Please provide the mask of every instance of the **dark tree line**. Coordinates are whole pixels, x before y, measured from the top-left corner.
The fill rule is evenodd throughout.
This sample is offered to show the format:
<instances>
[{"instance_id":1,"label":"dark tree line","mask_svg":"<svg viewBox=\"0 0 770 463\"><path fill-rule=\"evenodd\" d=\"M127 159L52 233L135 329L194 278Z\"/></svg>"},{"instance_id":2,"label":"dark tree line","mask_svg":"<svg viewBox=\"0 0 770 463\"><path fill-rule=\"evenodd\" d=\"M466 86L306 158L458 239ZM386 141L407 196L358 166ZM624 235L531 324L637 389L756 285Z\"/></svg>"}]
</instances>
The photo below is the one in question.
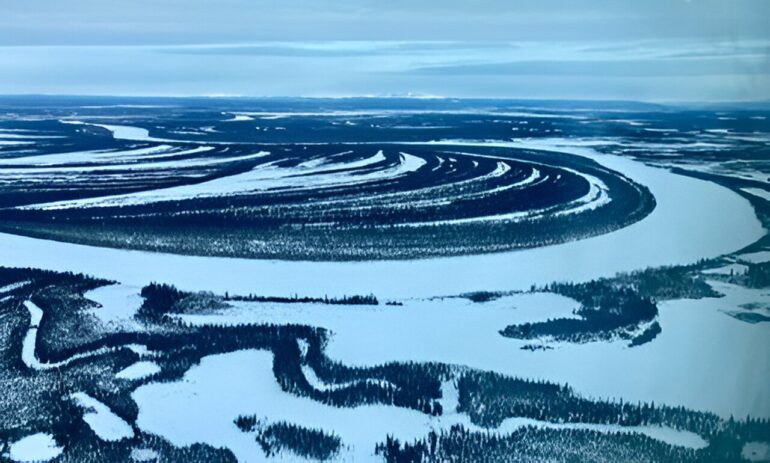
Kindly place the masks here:
<instances>
[{"instance_id":1,"label":"dark tree line","mask_svg":"<svg viewBox=\"0 0 770 463\"><path fill-rule=\"evenodd\" d=\"M140 295L145 299L138 313L139 317L158 322L166 314L177 312L184 312L187 306L195 305L196 301L200 300L206 305L214 305L218 302L227 301L239 301L285 303L314 303L334 305L378 305L380 301L373 295L357 295L337 297L324 296L323 298L303 297L296 295L289 297L262 296L251 294L245 296L239 295L231 295L226 292L223 298L209 293L197 293L178 290L174 285L153 283L142 288Z\"/></svg>"},{"instance_id":2,"label":"dark tree line","mask_svg":"<svg viewBox=\"0 0 770 463\"><path fill-rule=\"evenodd\" d=\"M387 463L445 463L478 462L501 463L515 462L530 463L547 463L558 461L581 463L605 463L624 462L655 463L672 461L693 463L703 461L701 452L690 449L672 446L643 435L628 433L607 433L589 430L573 429L556 429L527 426L504 435L491 432L472 432L456 424L449 431L431 432L424 438L411 442L402 442L389 436L376 447L376 453L383 456Z\"/></svg>"},{"instance_id":3,"label":"dark tree line","mask_svg":"<svg viewBox=\"0 0 770 463\"><path fill-rule=\"evenodd\" d=\"M530 322L508 326L500 332L503 336L520 339L534 339L546 337L561 341L582 342L611 339L617 337L624 339L632 339L632 333L640 324L653 321L658 313L657 305L648 297L640 296L637 291L629 287L617 286L606 280L597 280L586 283L556 283L546 286L543 290L567 296L581 303L580 307L573 313L580 318L562 318L552 319L542 322ZM652 331L645 334L647 338L658 333ZM635 343L641 343L641 339Z\"/></svg>"},{"instance_id":4,"label":"dark tree line","mask_svg":"<svg viewBox=\"0 0 770 463\"><path fill-rule=\"evenodd\" d=\"M724 420L712 413L692 411L682 407L660 406L653 403L630 403L621 401L591 400L580 397L567 386L540 381L535 381L513 378L492 372L479 372L471 371L461 376L458 382L459 402L458 410L467 413L474 424L489 428L498 427L506 418L523 417L555 423L576 423L633 426L655 425L693 432L707 440L713 448L722 448L726 452L732 452L744 442L753 440L770 441L770 420L747 417L744 421Z\"/></svg>"},{"instance_id":5,"label":"dark tree line","mask_svg":"<svg viewBox=\"0 0 770 463\"><path fill-rule=\"evenodd\" d=\"M708 261L703 260L691 265L655 267L628 273L621 273L608 280L614 284L629 287L636 291L640 296L648 298L656 302L677 299L698 299L706 297L720 297L720 294L713 289L699 273L699 269Z\"/></svg>"},{"instance_id":6,"label":"dark tree line","mask_svg":"<svg viewBox=\"0 0 770 463\"><path fill-rule=\"evenodd\" d=\"M379 301L373 294L365 295L357 295L337 297L332 297L324 296L323 298L302 296L295 295L290 297L263 296L251 294L243 296L237 295L231 295L227 294L224 300L263 302L284 303L316 303L334 305L378 305Z\"/></svg>"},{"instance_id":7,"label":"dark tree line","mask_svg":"<svg viewBox=\"0 0 770 463\"><path fill-rule=\"evenodd\" d=\"M458 425L439 432L431 431L423 438L411 442L402 442L390 436L376 447L376 453L383 456L388 463L435 463L478 461L495 463L499 462L548 463L556 461L566 461L578 463L600 463L629 462L648 463L671 462L696 463L705 462L714 463L747 461L742 456L743 443L768 438L766 421L760 434L753 433L744 426L742 431L729 430L712 440L707 448L697 449L671 445L641 434L622 431L608 432L576 428L555 428L526 426L505 434L490 432L475 432ZM731 424L726 422L726 427L730 428Z\"/></svg>"},{"instance_id":8,"label":"dark tree line","mask_svg":"<svg viewBox=\"0 0 770 463\"><path fill-rule=\"evenodd\" d=\"M156 321L160 320L164 315L172 312L176 304L185 297L188 293L181 291L172 285L154 283L154 282L142 288L140 294L144 299L143 303L137 313L140 317Z\"/></svg>"},{"instance_id":9,"label":"dark tree line","mask_svg":"<svg viewBox=\"0 0 770 463\"><path fill-rule=\"evenodd\" d=\"M747 286L754 288L763 288L770 287L770 262L763 262L765 263L750 264L746 273Z\"/></svg>"},{"instance_id":10,"label":"dark tree line","mask_svg":"<svg viewBox=\"0 0 770 463\"><path fill-rule=\"evenodd\" d=\"M440 415L442 411L438 400L441 396L439 378L449 369L444 365L411 363L393 363L372 367L349 367L329 359L322 350L326 341L325 337L309 344L308 352L303 360L297 341L290 339L286 339L273 349L275 356L273 371L281 387L285 391L337 407L351 407L368 404L381 404L413 409L431 415ZM310 384L301 368L303 363L312 368L320 380L333 387L318 390Z\"/></svg>"},{"instance_id":11,"label":"dark tree line","mask_svg":"<svg viewBox=\"0 0 770 463\"><path fill-rule=\"evenodd\" d=\"M335 434L318 429L312 429L285 422L280 422L269 424L264 424L254 415L246 416L242 415L235 419L236 426L243 432L256 433L255 439L265 453L269 457L277 455L283 451L287 450L306 458L323 461L330 459L339 453L342 442L340 437Z\"/></svg>"},{"instance_id":12,"label":"dark tree line","mask_svg":"<svg viewBox=\"0 0 770 463\"><path fill-rule=\"evenodd\" d=\"M634 347L642 345L652 341L662 332L662 330L658 322L656 320L640 334L631 340L629 347Z\"/></svg>"},{"instance_id":13,"label":"dark tree line","mask_svg":"<svg viewBox=\"0 0 770 463\"><path fill-rule=\"evenodd\" d=\"M583 283L554 283L539 287L533 285L530 290L552 292L575 299L582 305L574 313L580 318L568 318L552 319L542 322L511 325L500 332L504 336L521 339L534 339L544 337L559 341L586 342L617 338L630 340L629 346L633 347L652 341L661 331L660 325L654 321L657 316L657 301L685 298L693 299L721 296L697 273L706 261L701 261L693 265L650 268ZM501 293L482 293L468 295L471 299L481 301L499 297ZM651 323L642 333L636 334L644 323Z\"/></svg>"}]
</instances>

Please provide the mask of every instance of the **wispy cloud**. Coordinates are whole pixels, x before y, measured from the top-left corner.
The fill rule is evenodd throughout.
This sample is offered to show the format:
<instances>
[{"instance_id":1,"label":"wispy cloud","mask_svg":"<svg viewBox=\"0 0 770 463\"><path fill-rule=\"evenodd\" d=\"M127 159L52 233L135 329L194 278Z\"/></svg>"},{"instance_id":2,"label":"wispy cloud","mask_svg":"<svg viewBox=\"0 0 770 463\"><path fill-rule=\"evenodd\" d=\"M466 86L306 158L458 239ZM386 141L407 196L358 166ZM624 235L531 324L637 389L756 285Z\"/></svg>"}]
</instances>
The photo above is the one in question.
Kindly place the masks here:
<instances>
[{"instance_id":1,"label":"wispy cloud","mask_svg":"<svg viewBox=\"0 0 770 463\"><path fill-rule=\"evenodd\" d=\"M716 59L679 60L670 58L664 59L576 60L566 60L550 61L546 60L443 65L418 67L405 72L416 74L439 76L558 76L564 77L573 76L598 76L619 78L628 77L697 77L719 75L731 75L742 76L770 74L770 64L764 59L739 60L729 57Z\"/></svg>"},{"instance_id":2,"label":"wispy cloud","mask_svg":"<svg viewBox=\"0 0 770 463\"><path fill-rule=\"evenodd\" d=\"M369 40L347 41L315 41L275 41L200 45L78 46L0 46L0 93L36 93L170 95L234 94L260 96L330 96L404 94L409 93L474 97L559 98L666 100L757 100L770 98L770 40L724 42L652 40L615 42L591 41L385 41Z\"/></svg>"},{"instance_id":3,"label":"wispy cloud","mask_svg":"<svg viewBox=\"0 0 770 463\"><path fill-rule=\"evenodd\" d=\"M120 1L88 0L40 0L28 1L0 0L0 45L158 45L204 43L222 44L261 41L375 40L526 41L622 41L652 39L673 40L726 40L770 37L766 21L770 14L770 3L766 0L657 0L633 1L581 0L322 0L142 0Z\"/></svg>"},{"instance_id":4,"label":"wispy cloud","mask_svg":"<svg viewBox=\"0 0 770 463\"><path fill-rule=\"evenodd\" d=\"M437 54L445 54L470 53L482 50L496 50L517 48L517 45L504 42L479 42L431 41L403 42L395 41L322 41L318 42L267 42L247 44L237 44L223 45L219 44L155 47L160 53L195 55L228 55L325 58L334 57L383 56L429 56Z\"/></svg>"}]
</instances>

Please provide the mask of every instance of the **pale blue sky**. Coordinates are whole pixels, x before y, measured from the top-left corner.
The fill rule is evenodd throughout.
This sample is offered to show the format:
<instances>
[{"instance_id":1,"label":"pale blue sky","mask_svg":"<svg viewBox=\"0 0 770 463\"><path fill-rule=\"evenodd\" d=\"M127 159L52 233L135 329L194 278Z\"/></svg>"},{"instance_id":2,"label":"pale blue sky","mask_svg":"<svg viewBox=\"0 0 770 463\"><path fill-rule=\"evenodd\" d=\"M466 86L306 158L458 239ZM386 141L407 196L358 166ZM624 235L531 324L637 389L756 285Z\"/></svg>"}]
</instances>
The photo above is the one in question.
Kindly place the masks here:
<instances>
[{"instance_id":1,"label":"pale blue sky","mask_svg":"<svg viewBox=\"0 0 770 463\"><path fill-rule=\"evenodd\" d=\"M0 0L0 93L155 95L343 96L348 95L418 94L477 97L626 99L660 101L770 100L770 0L536 0L413 1L399 0L128 0Z\"/></svg>"}]
</instances>

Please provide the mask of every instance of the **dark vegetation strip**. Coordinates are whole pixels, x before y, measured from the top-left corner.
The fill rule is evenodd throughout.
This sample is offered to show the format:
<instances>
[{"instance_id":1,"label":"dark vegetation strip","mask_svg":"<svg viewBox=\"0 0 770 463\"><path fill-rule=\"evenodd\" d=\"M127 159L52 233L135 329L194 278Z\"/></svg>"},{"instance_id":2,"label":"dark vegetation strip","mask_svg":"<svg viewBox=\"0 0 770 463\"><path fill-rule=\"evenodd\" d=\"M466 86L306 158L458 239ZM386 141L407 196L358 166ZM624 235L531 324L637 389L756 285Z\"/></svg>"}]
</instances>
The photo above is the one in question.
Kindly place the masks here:
<instances>
[{"instance_id":1,"label":"dark vegetation strip","mask_svg":"<svg viewBox=\"0 0 770 463\"><path fill-rule=\"evenodd\" d=\"M321 429L308 428L285 422L280 422L269 424L262 423L255 415L245 416L241 415L234 421L237 427L243 432L256 434L255 438L265 454L269 457L277 456L282 452L287 450L297 455L310 459L324 461L335 457L341 449L342 441L336 434L326 432Z\"/></svg>"},{"instance_id":2,"label":"dark vegetation strip","mask_svg":"<svg viewBox=\"0 0 770 463\"><path fill-rule=\"evenodd\" d=\"M584 283L554 283L540 287L532 287L531 291L551 292L572 298L582 304L574 312L577 318L560 318L539 322L510 325L500 331L503 336L519 339L534 339L543 338L559 341L582 343L616 338L630 340L630 346L634 347L652 341L661 331L661 327L655 320L658 314L657 301L682 298L695 299L705 297L720 297L697 272L707 262L703 261L693 265L656 268L621 274L611 278L604 278ZM467 296L473 300L489 300L497 295L493 293L475 293ZM637 333L645 324L649 324L642 333Z\"/></svg>"},{"instance_id":3,"label":"dark vegetation strip","mask_svg":"<svg viewBox=\"0 0 770 463\"><path fill-rule=\"evenodd\" d=\"M378 305L380 301L373 295L357 295L337 297L327 297L319 298L294 296L288 297L261 296L252 294L245 296L226 294L222 297L204 293L196 293L179 290L172 285L155 283L154 282L142 288L140 295L145 299L138 312L139 317L157 321L167 314L182 313L188 310L187 306L208 306L215 309L224 306L227 301L236 301L282 303L315 303L331 305Z\"/></svg>"},{"instance_id":4,"label":"dark vegetation strip","mask_svg":"<svg viewBox=\"0 0 770 463\"><path fill-rule=\"evenodd\" d=\"M426 437L410 442L402 442L390 436L376 447L376 453L382 456L387 463L433 463L481 461L491 463L506 463L510 462L533 463L556 461L579 463L600 463L631 462L642 463L681 462L685 463L739 461L721 458L721 454L714 455L708 452L673 446L640 434L622 432L610 433L581 429L555 429L527 426L507 434L501 435L494 433L469 431L458 424L445 431L431 431Z\"/></svg>"},{"instance_id":5,"label":"dark vegetation strip","mask_svg":"<svg viewBox=\"0 0 770 463\"><path fill-rule=\"evenodd\" d=\"M426 168L415 174L356 187L244 195L212 198L197 198L140 205L54 210L19 210L8 207L0 210L0 230L30 236L91 245L170 252L193 255L314 260L363 260L393 258L399 259L495 252L554 244L613 231L643 218L655 207L655 200L646 188L587 159L553 153L473 147L475 153L503 158L513 166L508 184L530 171L532 161L549 177L548 184L500 192L506 198L460 200L439 206L409 207L409 203L420 198L411 196L401 208L382 204L369 208L338 207L332 210L307 207L307 202L329 199L340 200L348 203L374 201L382 194L404 193L414 195L426 186L440 186L440 200L465 192L467 186L454 188L453 182L462 181L471 170L469 156L412 146L408 149L432 163L436 156L454 156L458 165L465 165L465 171L434 171ZM398 224L483 216L548 207L557 209L586 192L588 186L584 179L567 171L563 167L595 175L608 185L613 200L603 207L573 216L549 217L518 222L494 222L411 227L394 227ZM92 196L97 193L87 181L82 185L45 185L45 191L36 191L37 185L0 190L0 198L7 195L7 205L29 204L35 195L45 195L46 200L65 199L77 195ZM307 152L297 154L276 151L276 157L292 165L332 149L349 150L349 145L321 148L310 145ZM387 149L388 163L394 163L394 153L405 148L401 145L367 145L366 154L380 148ZM213 178L239 173L253 166L239 164L208 175ZM98 190L104 195L135 191L139 184L134 181L115 191ZM142 179L143 189L168 187L166 183L151 184ZM495 165L497 161L477 155L479 165ZM172 179L185 178L186 170L167 172ZM185 182L202 181L198 171L189 174L198 176ZM361 159L362 152L355 152L349 160ZM232 150L246 150L255 148L235 145ZM60 199L52 190L61 191Z\"/></svg>"}]
</instances>

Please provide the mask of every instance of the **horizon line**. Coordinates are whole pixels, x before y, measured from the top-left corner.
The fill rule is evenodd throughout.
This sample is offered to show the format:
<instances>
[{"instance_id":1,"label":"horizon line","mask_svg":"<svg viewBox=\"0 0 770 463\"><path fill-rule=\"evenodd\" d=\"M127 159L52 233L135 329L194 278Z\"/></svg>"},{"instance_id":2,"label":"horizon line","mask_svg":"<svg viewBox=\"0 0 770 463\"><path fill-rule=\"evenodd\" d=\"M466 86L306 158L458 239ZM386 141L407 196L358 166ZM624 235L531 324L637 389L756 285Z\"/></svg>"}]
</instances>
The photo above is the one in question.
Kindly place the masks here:
<instances>
[{"instance_id":1,"label":"horizon line","mask_svg":"<svg viewBox=\"0 0 770 463\"><path fill-rule=\"evenodd\" d=\"M597 103L633 103L665 106L708 105L770 104L770 99L750 100L655 100L604 98L550 98L546 97L534 98L507 96L454 96L422 94L385 94L381 95L363 94L339 95L257 95L235 94L167 94L160 95L144 94L114 94L100 93L92 94L70 93L0 93L0 98L20 98L24 97L51 98L133 98L179 99L244 100L274 99L331 100L360 99L381 100L395 100L400 99L422 101L459 100L472 101L509 101L532 102L574 102Z\"/></svg>"}]
</instances>

